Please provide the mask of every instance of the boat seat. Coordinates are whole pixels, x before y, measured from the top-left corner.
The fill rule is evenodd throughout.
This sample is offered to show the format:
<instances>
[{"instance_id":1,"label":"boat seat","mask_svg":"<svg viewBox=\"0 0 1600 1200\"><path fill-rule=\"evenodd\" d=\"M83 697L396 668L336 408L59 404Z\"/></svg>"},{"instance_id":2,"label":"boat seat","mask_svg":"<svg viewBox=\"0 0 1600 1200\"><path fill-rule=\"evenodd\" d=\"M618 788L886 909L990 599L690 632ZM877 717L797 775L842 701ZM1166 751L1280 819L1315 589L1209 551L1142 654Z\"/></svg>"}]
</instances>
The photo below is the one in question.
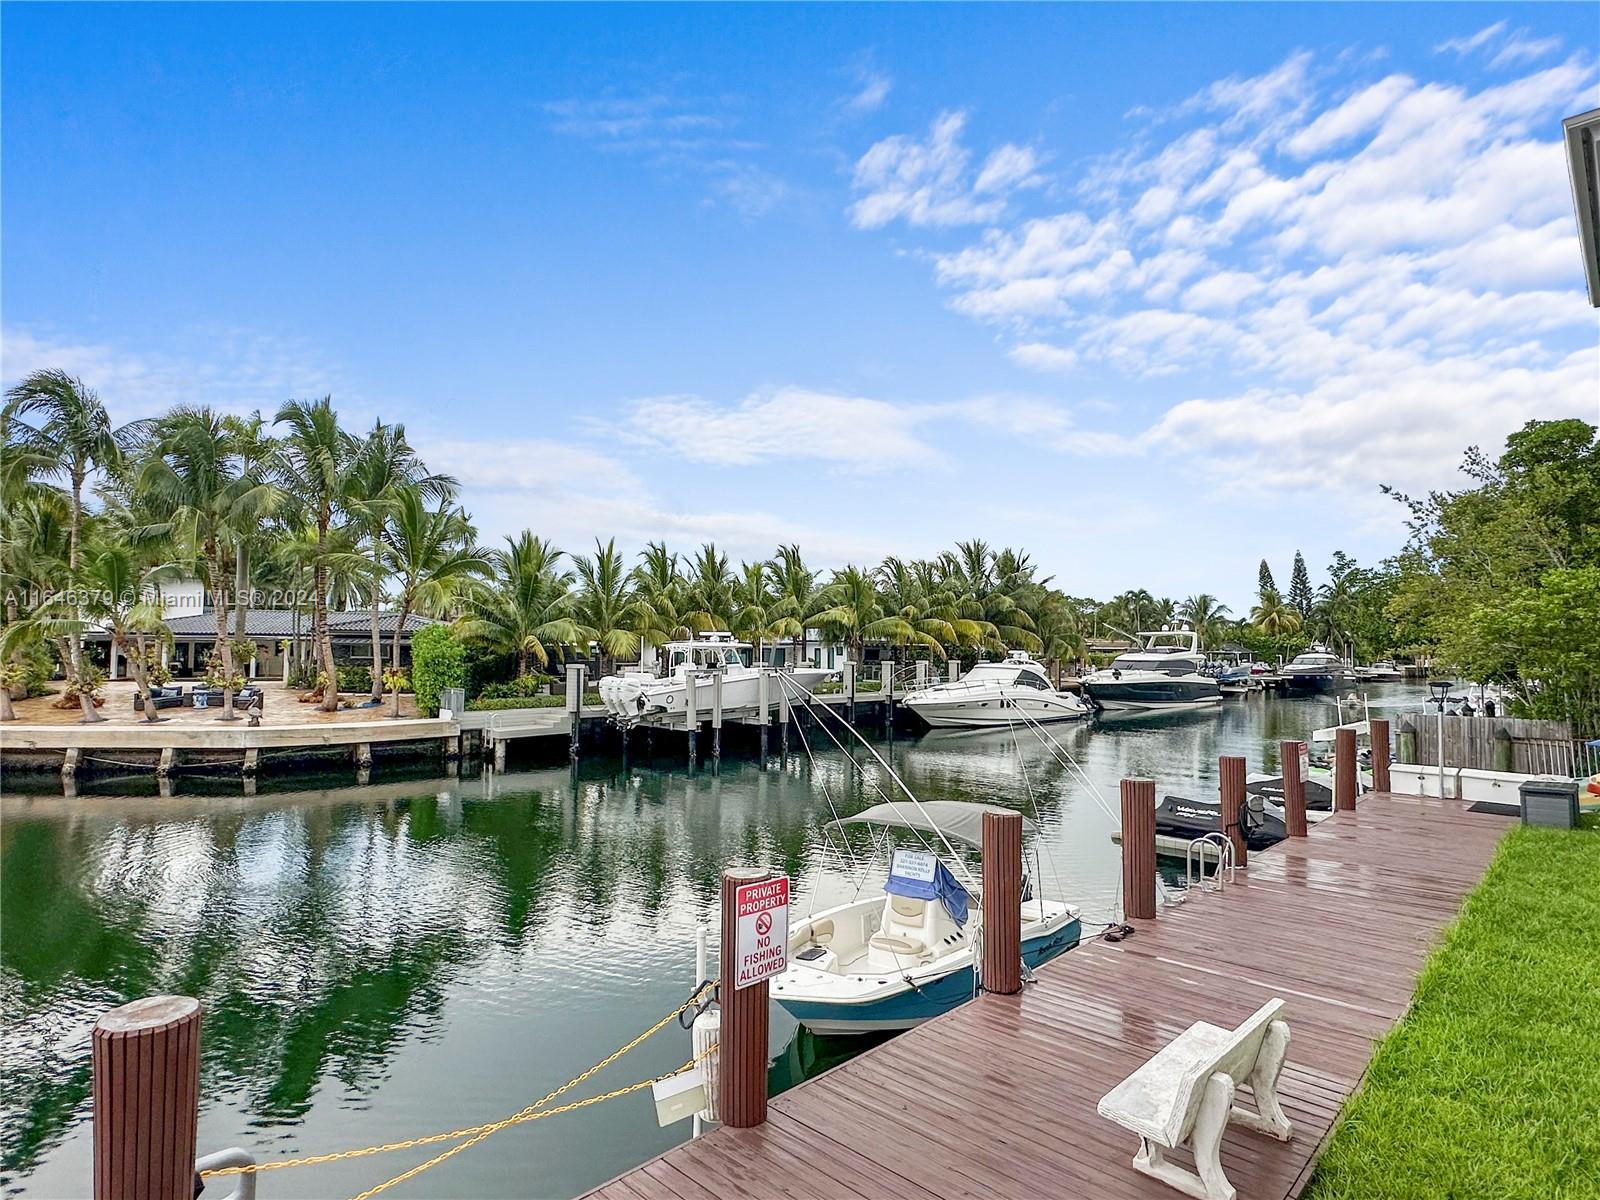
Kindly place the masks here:
<instances>
[{"instance_id":1,"label":"boat seat","mask_svg":"<svg viewBox=\"0 0 1600 1200\"><path fill-rule=\"evenodd\" d=\"M891 970L929 959L957 929L940 903L891 894L886 897L879 931L868 940L868 966L874 970Z\"/></svg>"},{"instance_id":2,"label":"boat seat","mask_svg":"<svg viewBox=\"0 0 1600 1200\"><path fill-rule=\"evenodd\" d=\"M831 943L835 935L835 928L834 921L829 917L812 922L809 932L810 941L819 946L826 946Z\"/></svg>"}]
</instances>

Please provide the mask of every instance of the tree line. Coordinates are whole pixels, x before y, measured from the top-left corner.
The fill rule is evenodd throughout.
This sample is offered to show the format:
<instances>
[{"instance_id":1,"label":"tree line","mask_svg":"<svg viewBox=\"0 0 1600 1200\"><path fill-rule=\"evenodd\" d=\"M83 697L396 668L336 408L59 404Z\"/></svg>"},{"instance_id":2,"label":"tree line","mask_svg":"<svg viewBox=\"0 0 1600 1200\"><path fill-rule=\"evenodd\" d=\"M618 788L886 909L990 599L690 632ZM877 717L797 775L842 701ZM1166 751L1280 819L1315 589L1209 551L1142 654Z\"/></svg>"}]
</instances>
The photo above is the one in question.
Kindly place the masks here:
<instances>
[{"instance_id":1,"label":"tree line","mask_svg":"<svg viewBox=\"0 0 1600 1200\"><path fill-rule=\"evenodd\" d=\"M1054 663L1086 660L1090 642L1186 623L1210 649L1233 641L1262 656L1290 654L1314 640L1367 659L1396 652L1442 655L1491 679L1527 676L1528 705L1553 694L1528 661L1493 653L1511 632L1471 606L1496 600L1510 576L1534 594L1516 596L1524 626L1596 570L1596 511L1594 429L1580 421L1530 423L1497 463L1468 452L1478 490L1410 500L1412 539L1403 553L1371 569L1338 552L1316 590L1298 552L1285 593L1262 561L1256 605L1242 618L1207 592L1178 601L1135 588L1103 602L1065 593L1022 551L968 540L937 556L818 571L794 544L737 565L712 543L686 554L652 541L630 561L612 538L571 554L530 530L486 547L459 499L458 480L430 470L397 423L353 431L342 424L330 398L287 401L270 418L181 404L154 418L115 427L95 391L66 372L45 369L9 388L0 416L5 448L0 566L6 596L0 707L59 667L88 720L101 677L82 651L85 632L105 628L145 691L168 633L153 594L180 576L202 581L217 625L209 675L225 694L227 716L253 644L245 638L250 605L263 591L286 593L309 620L308 663L296 665L330 711L340 703L328 614L354 608L370 609L371 700L402 679L398 631L412 614L447 621L463 643L512 658L518 677L593 651L607 670L650 645L724 629L761 645L789 644L804 658L812 630L845 643L857 661L869 641L908 656L969 660L1021 648ZM1554 578L1546 595L1541 571L1579 571Z\"/></svg>"}]
</instances>

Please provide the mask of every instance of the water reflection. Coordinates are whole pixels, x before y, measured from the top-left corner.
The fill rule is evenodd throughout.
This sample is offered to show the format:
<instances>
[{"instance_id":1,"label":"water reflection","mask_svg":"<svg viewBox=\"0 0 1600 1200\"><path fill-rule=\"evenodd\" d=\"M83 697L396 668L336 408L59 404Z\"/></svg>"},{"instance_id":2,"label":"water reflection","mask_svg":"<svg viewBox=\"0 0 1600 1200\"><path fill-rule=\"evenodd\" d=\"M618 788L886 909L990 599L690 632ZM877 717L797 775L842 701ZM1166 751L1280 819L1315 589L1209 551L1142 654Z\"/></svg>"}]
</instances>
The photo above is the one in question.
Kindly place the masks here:
<instances>
[{"instance_id":1,"label":"water reflection","mask_svg":"<svg viewBox=\"0 0 1600 1200\"><path fill-rule=\"evenodd\" d=\"M241 1143L267 1154L338 1149L501 1116L582 1070L679 1002L692 984L694 925L713 922L720 869L735 858L792 874L799 906L828 904L849 895L870 835L824 833L826 822L895 792L885 771L864 754L858 769L813 730L807 745L767 763L729 756L718 772L687 773L665 758L439 780L379 776L371 785L283 788L283 777L263 777L257 796L241 796L237 781L181 779L169 799L144 784L92 785L95 796L5 796L0 841L0 1011L3 1015L0 1181L9 1193L80 1195L88 1190L89 1029L100 1012L133 997L167 991L204 999L202 1149ZM1165 790L1196 794L1215 785L1218 753L1245 753L1256 766L1276 767L1276 741L1330 722L1331 703L1242 700L1212 712L1050 729L1083 766L1081 776L1029 730L953 731L877 744L920 797L973 799L1024 807L1041 822L1047 888L1084 906L1086 928L1109 917L1117 888L1113 806L1122 775L1153 774ZM503 1134L410 1195L571 1195L679 1139L686 1126L657 1130L648 1102L629 1100ZM775 1010L775 1086L833 1064L842 1047L802 1037ZM673 1029L594 1080L597 1091L672 1068L683 1060L688 1038ZM292 1195L357 1191L413 1162L337 1164L296 1182Z\"/></svg>"}]
</instances>

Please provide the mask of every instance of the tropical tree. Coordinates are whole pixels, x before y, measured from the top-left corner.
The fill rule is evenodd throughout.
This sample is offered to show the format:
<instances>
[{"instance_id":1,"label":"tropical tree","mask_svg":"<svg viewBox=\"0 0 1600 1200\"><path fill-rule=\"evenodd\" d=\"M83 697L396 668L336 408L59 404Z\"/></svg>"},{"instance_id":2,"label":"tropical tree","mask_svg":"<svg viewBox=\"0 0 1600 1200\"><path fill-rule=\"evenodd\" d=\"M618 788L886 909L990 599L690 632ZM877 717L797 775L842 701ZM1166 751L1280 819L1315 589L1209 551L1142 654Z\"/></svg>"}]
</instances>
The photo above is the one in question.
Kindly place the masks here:
<instances>
[{"instance_id":1,"label":"tropical tree","mask_svg":"<svg viewBox=\"0 0 1600 1200\"><path fill-rule=\"evenodd\" d=\"M1298 632L1302 626L1302 620L1297 609L1276 592L1272 591L1261 595L1258 604L1251 610L1250 621L1254 627L1276 640L1280 640Z\"/></svg>"},{"instance_id":2,"label":"tropical tree","mask_svg":"<svg viewBox=\"0 0 1600 1200\"><path fill-rule=\"evenodd\" d=\"M386 565L398 584L397 621L391 643L391 672L401 671L401 640L409 618L415 612L438 617L474 582L481 579L491 570L487 557L475 547L475 532L464 510L444 503L430 508L421 487L403 486L394 491L385 550Z\"/></svg>"},{"instance_id":3,"label":"tropical tree","mask_svg":"<svg viewBox=\"0 0 1600 1200\"><path fill-rule=\"evenodd\" d=\"M697 629L731 630L736 603L734 595L735 583L727 556L718 552L713 542L703 544L698 555L690 562L686 577L685 603L689 620Z\"/></svg>"},{"instance_id":4,"label":"tropical tree","mask_svg":"<svg viewBox=\"0 0 1600 1200\"><path fill-rule=\"evenodd\" d=\"M594 556L576 556L574 560L577 588L571 607L572 617L581 628L583 637L599 646L601 674L610 674L619 659L631 659L641 651L642 635L638 632L639 618L628 590L628 571L613 538L602 545L597 537Z\"/></svg>"},{"instance_id":5,"label":"tropical tree","mask_svg":"<svg viewBox=\"0 0 1600 1200\"><path fill-rule=\"evenodd\" d=\"M1300 614L1303 620L1311 617L1314 600L1314 596L1303 554L1296 549L1293 564L1288 599Z\"/></svg>"},{"instance_id":6,"label":"tropical tree","mask_svg":"<svg viewBox=\"0 0 1600 1200\"><path fill-rule=\"evenodd\" d=\"M765 562L743 562L735 582L732 631L753 641L754 647L754 661L760 664L766 644L795 634L802 623L790 613L784 599L773 586L772 576Z\"/></svg>"},{"instance_id":7,"label":"tropical tree","mask_svg":"<svg viewBox=\"0 0 1600 1200\"><path fill-rule=\"evenodd\" d=\"M686 590L677 555L669 553L664 543L652 542L647 544L630 576L631 580L635 622L634 628L644 641L658 647L669 641L686 639L694 632L683 609Z\"/></svg>"},{"instance_id":8,"label":"tropical tree","mask_svg":"<svg viewBox=\"0 0 1600 1200\"><path fill-rule=\"evenodd\" d=\"M496 651L517 654L518 676L527 674L530 659L543 668L550 664L552 652L564 658L566 648L588 643L587 631L572 617L572 572L559 570L558 563L565 555L550 542L525 531L515 539L508 537L506 548L489 551L490 577L470 590L467 611L459 623L462 635L479 641Z\"/></svg>"},{"instance_id":9,"label":"tropical tree","mask_svg":"<svg viewBox=\"0 0 1600 1200\"><path fill-rule=\"evenodd\" d=\"M858 567L848 566L834 573L825 595L827 606L816 615L819 626L846 640L852 662L862 662L864 643L869 638L877 638L899 646L923 646L941 660L947 657L938 639L918 628L899 615L885 613L871 575Z\"/></svg>"},{"instance_id":10,"label":"tropical tree","mask_svg":"<svg viewBox=\"0 0 1600 1200\"><path fill-rule=\"evenodd\" d=\"M325 682L321 710L332 712L339 707L337 672L328 624L328 601L331 572L348 566L353 550L347 542L335 537L335 522L349 514L354 490L351 471L356 460L356 445L340 427L329 396L315 401L289 401L278 410L274 423L286 428L276 466L278 483L294 502L299 520L309 533L302 543L302 561L312 576L312 636L319 668Z\"/></svg>"},{"instance_id":11,"label":"tropical tree","mask_svg":"<svg viewBox=\"0 0 1600 1200\"><path fill-rule=\"evenodd\" d=\"M136 491L159 523L155 530L171 542L180 558L192 564L210 592L217 630L216 652L220 655L224 681L224 710L219 719L237 720L233 709L234 645L229 626L229 547L258 524L274 503L277 492L258 475L247 475L225 420L210 408L180 406L161 418L152 431L149 451L140 465Z\"/></svg>"},{"instance_id":12,"label":"tropical tree","mask_svg":"<svg viewBox=\"0 0 1600 1200\"><path fill-rule=\"evenodd\" d=\"M1213 635L1230 612L1229 606L1220 603L1216 597L1208 593L1200 593L1185 600L1179 607L1179 614L1184 622L1200 636L1202 646L1210 645Z\"/></svg>"},{"instance_id":13,"label":"tropical tree","mask_svg":"<svg viewBox=\"0 0 1600 1200\"><path fill-rule=\"evenodd\" d=\"M806 565L798 544L780 545L773 558L766 565L775 595L774 611L793 621L791 636L797 663L806 660L807 634L823 605L822 589L818 583L818 575Z\"/></svg>"},{"instance_id":14,"label":"tropical tree","mask_svg":"<svg viewBox=\"0 0 1600 1200\"><path fill-rule=\"evenodd\" d=\"M115 427L98 395L80 379L60 370L41 370L31 373L7 391L3 417L8 455L14 446L22 453L17 465L8 469L30 471L40 478L65 478L69 497L67 563L68 574L76 574L80 564L80 544L84 521L83 491L91 475L118 467L124 451L134 445L145 429L145 422ZM66 639L71 668L76 675L83 670L81 632Z\"/></svg>"}]
</instances>

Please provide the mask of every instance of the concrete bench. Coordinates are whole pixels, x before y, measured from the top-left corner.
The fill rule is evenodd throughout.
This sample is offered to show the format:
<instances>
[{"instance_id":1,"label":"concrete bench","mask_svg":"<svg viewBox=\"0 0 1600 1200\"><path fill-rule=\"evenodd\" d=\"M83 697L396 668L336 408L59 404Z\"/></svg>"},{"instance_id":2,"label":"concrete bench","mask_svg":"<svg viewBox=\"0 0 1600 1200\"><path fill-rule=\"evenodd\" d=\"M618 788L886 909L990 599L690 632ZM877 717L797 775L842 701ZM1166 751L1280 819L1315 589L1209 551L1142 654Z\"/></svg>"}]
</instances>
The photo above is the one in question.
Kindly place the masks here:
<instances>
[{"instance_id":1,"label":"concrete bench","mask_svg":"<svg viewBox=\"0 0 1600 1200\"><path fill-rule=\"evenodd\" d=\"M1285 1002L1273 998L1233 1031L1202 1022L1194 1024L1101 1099L1098 1113L1141 1137L1141 1146L1132 1163L1135 1169L1200 1200L1234 1200L1236 1192L1221 1169L1220 1146L1229 1121L1287 1142L1294 1128L1279 1106L1276 1087L1290 1039L1288 1024L1277 1018ZM1192 1151L1196 1168L1193 1172L1165 1159L1165 1152L1182 1147ZM1258 1111L1252 1112L1233 1105L1237 1085L1250 1084Z\"/></svg>"}]
</instances>

